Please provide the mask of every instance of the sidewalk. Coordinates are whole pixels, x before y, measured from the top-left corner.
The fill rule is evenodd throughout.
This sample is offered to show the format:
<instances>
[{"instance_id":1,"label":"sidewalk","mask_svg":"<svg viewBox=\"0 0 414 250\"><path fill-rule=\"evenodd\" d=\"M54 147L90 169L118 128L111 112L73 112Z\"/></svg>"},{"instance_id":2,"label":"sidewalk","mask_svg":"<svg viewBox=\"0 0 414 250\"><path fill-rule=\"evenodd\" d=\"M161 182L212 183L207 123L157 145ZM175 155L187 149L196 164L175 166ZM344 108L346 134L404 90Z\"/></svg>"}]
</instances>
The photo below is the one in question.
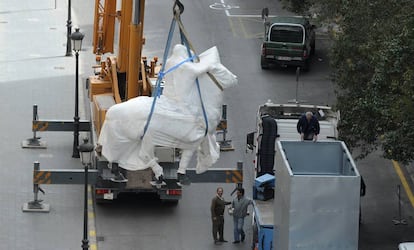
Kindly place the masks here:
<instances>
[{"instance_id":1,"label":"sidewalk","mask_svg":"<svg viewBox=\"0 0 414 250\"><path fill-rule=\"evenodd\" d=\"M65 57L66 47L66 32L67 10L66 2L57 1L49 0L41 0L35 1L24 0L20 1L0 1L0 67L0 100L2 115L0 126L2 133L0 144L0 157L2 161L0 172L0 199L1 205L0 222L3 226L0 230L0 244L2 249L33 250L80 249L83 230L83 187L79 185L42 185L45 195L39 193L39 199L50 205L50 213L22 213L23 204L33 200L33 162L39 161L42 169L82 168L80 161L71 157L72 153L73 134L62 132L44 132L36 134L49 145L47 149L21 149L21 141L34 136L31 131L32 109L33 104L38 105L40 119L73 119L74 112L75 57ZM84 104L80 101L80 118L84 119ZM90 50L90 42L85 42L84 50ZM80 63L80 76L86 71ZM78 82L83 86L84 82L81 76Z\"/></svg>"}]
</instances>

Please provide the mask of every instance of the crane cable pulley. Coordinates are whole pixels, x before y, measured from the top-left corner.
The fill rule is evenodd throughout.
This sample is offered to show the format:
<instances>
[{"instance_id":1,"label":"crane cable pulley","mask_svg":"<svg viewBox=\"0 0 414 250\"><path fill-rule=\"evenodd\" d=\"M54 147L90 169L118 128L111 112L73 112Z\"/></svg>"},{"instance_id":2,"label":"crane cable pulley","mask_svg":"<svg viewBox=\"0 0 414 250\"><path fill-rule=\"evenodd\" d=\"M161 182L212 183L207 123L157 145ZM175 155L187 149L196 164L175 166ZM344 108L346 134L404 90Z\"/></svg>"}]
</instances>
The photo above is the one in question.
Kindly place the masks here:
<instances>
[{"instance_id":1,"label":"crane cable pulley","mask_svg":"<svg viewBox=\"0 0 414 250\"><path fill-rule=\"evenodd\" d=\"M142 133L141 139L144 137L149 126L155 107L156 100L161 94L161 82L165 75L176 69L186 62L190 61L195 62L199 62L199 57L195 53L195 51L191 43L188 38L188 36L180 17L184 10L184 6L179 0L175 0L173 8L173 18L171 23L166 45L164 52L163 59L163 64L161 65L161 69L158 75L156 83L155 90L152 95L154 97L149 115L145 125L143 135ZM175 23L178 23L180 34L181 39L181 43L186 46L189 57L185 60L176 65L165 72L165 67L167 58L169 54L169 50L171 46L171 42L175 28ZM202 98L198 78L196 78L196 84L198 92L200 99L204 120L206 125L205 136L207 135L209 127L208 126L208 120L207 115L204 104ZM218 87L223 90L222 86L218 82L213 75L208 72L207 73L209 76ZM194 55L190 52L193 51Z\"/></svg>"}]
</instances>

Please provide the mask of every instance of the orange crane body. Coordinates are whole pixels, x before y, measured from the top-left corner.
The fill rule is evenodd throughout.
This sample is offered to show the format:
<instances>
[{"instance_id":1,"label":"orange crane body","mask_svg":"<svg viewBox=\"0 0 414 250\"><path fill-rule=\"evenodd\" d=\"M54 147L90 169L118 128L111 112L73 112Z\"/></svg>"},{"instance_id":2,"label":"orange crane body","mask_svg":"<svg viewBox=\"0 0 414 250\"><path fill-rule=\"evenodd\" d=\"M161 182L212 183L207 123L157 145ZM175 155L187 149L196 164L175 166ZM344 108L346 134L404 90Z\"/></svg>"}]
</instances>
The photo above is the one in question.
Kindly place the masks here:
<instances>
[{"instance_id":1,"label":"orange crane body","mask_svg":"<svg viewBox=\"0 0 414 250\"><path fill-rule=\"evenodd\" d=\"M105 118L106 110L113 104L128 100L135 97L144 95L148 96L151 95L151 81L155 81L158 59L154 58L148 67L146 58L142 59L142 49L145 42L143 35L143 30L145 7L145 0L122 0L121 5L121 9L117 11L117 0L96 0L95 5L94 30L93 39L93 51L96 55L97 65L93 67L98 69L98 74L88 77L89 85L89 98L93 103L95 108L94 117L94 124L97 130L98 134ZM114 50L114 43L117 29L119 34L118 41L117 56L113 56ZM104 60L103 56L108 53L113 53ZM105 94L105 98L96 96ZM109 100L112 95L113 103ZM115 25L117 20L120 26ZM104 104L99 102L103 100Z\"/></svg>"}]
</instances>

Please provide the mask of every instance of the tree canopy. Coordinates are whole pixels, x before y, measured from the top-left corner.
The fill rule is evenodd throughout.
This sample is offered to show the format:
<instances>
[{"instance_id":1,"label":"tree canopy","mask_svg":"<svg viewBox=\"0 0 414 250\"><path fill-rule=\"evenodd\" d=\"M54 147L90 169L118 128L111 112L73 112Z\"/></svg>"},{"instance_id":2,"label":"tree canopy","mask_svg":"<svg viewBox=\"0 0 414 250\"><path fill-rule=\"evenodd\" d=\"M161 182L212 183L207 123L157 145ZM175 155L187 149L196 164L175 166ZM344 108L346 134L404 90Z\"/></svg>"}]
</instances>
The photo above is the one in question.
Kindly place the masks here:
<instances>
[{"instance_id":1,"label":"tree canopy","mask_svg":"<svg viewBox=\"0 0 414 250\"><path fill-rule=\"evenodd\" d=\"M358 158L362 158L377 148L382 149L384 157L406 163L414 160L414 14L414 0L362 0L358 1L340 0L283 0L291 10L301 14L311 14L318 16L321 22L332 24L336 28L333 34L333 45L331 49L330 60L333 70L332 79L336 87L337 102L336 107L341 113L341 120L338 128L341 137L351 149L357 148L361 149Z\"/></svg>"}]
</instances>

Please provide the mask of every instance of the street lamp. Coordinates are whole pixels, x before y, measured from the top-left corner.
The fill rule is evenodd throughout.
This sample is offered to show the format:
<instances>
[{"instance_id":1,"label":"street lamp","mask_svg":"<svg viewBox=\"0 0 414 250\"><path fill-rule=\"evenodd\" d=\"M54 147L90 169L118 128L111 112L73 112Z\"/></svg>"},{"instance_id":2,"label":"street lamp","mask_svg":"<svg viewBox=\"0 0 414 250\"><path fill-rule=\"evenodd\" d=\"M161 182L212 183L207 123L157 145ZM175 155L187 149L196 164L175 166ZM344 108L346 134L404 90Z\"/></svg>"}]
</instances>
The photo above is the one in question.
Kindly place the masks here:
<instances>
[{"instance_id":1,"label":"street lamp","mask_svg":"<svg viewBox=\"0 0 414 250\"><path fill-rule=\"evenodd\" d=\"M75 95L75 106L74 127L74 136L73 149L73 153L72 157L75 158L79 158L79 152L78 148L79 142L79 119L80 121L79 114L79 106L79 61L78 63L79 55L79 51L81 50L83 37L85 36L83 34L79 32L79 28L76 28L74 33L71 36L73 51L75 52L76 60L76 68Z\"/></svg>"},{"instance_id":2,"label":"street lamp","mask_svg":"<svg viewBox=\"0 0 414 250\"><path fill-rule=\"evenodd\" d=\"M71 18L71 0L68 0L68 12L67 29L67 37L66 52L66 56L70 56L72 55L71 50L71 40L70 42L71 36L72 25Z\"/></svg>"},{"instance_id":3,"label":"street lamp","mask_svg":"<svg viewBox=\"0 0 414 250\"><path fill-rule=\"evenodd\" d=\"M79 147L81 161L84 166L84 171L85 175L84 186L84 229L82 243L82 249L85 250L89 249L88 232L88 178L88 168L92 161L92 152L94 148L92 144L88 142L88 138L84 138L84 142Z\"/></svg>"}]
</instances>

